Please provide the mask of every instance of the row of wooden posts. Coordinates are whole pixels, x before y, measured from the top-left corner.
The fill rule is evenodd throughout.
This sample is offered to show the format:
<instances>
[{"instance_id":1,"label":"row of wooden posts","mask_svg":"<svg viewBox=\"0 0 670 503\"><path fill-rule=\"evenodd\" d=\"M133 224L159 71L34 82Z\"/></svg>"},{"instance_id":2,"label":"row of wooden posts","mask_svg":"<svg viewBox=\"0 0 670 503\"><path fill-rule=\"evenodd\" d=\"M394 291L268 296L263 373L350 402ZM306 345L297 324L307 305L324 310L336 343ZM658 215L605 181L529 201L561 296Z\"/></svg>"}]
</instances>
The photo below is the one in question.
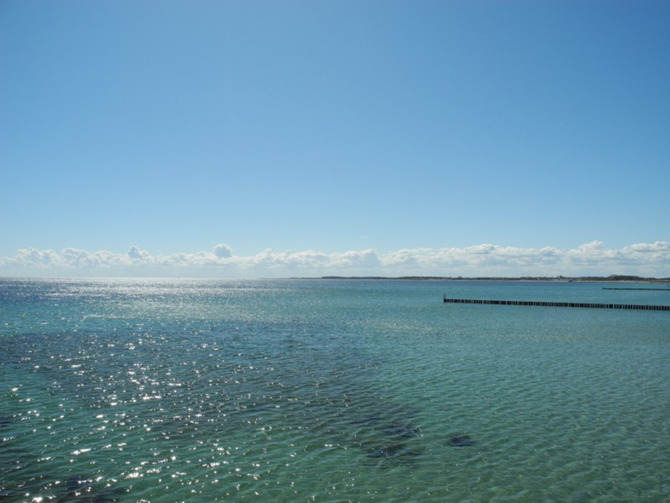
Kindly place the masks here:
<instances>
[{"instance_id":1,"label":"row of wooden posts","mask_svg":"<svg viewBox=\"0 0 670 503\"><path fill-rule=\"evenodd\" d=\"M648 305L626 304L581 303L573 302L530 301L506 300L459 299L457 298L448 298L444 295L443 299L444 303L463 304L479 304L502 305L531 306L558 307L585 308L623 309L645 310L658 311L670 311L670 305Z\"/></svg>"}]
</instances>

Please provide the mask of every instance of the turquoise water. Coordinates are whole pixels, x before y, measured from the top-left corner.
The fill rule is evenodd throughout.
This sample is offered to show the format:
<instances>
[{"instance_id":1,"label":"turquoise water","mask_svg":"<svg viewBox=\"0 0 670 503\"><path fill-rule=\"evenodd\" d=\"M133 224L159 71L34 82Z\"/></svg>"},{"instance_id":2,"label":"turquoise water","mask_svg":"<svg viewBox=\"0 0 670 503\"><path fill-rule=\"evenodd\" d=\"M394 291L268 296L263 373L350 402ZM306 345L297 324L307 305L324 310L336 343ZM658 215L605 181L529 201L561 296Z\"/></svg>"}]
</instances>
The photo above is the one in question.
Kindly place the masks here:
<instances>
[{"instance_id":1,"label":"turquoise water","mask_svg":"<svg viewBox=\"0 0 670 503\"><path fill-rule=\"evenodd\" d=\"M246 501L668 501L670 495L670 312L442 304L442 297L646 304L670 304L670 291L605 291L600 284L572 283L313 280L228 282L149 280L50 281L0 280L0 496L7 501Z\"/></svg>"}]
</instances>

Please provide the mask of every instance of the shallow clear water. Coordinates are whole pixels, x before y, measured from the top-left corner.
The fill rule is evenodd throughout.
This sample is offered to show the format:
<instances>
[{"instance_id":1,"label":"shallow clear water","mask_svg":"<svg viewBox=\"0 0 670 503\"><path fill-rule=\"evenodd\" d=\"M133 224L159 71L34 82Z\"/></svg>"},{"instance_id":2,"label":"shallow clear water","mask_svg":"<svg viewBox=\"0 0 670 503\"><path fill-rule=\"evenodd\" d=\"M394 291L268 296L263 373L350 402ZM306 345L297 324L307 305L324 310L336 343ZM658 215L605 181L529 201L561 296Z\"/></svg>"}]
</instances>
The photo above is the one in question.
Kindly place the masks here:
<instances>
[{"instance_id":1,"label":"shallow clear water","mask_svg":"<svg viewBox=\"0 0 670 503\"><path fill-rule=\"evenodd\" d=\"M569 283L311 280L225 282L152 280L46 281L0 280L0 494L6 501L228 501L232 500L317 501L660 501L670 498L670 312L442 304L442 297L646 304L670 304L670 291L607 291L599 284Z\"/></svg>"}]
</instances>

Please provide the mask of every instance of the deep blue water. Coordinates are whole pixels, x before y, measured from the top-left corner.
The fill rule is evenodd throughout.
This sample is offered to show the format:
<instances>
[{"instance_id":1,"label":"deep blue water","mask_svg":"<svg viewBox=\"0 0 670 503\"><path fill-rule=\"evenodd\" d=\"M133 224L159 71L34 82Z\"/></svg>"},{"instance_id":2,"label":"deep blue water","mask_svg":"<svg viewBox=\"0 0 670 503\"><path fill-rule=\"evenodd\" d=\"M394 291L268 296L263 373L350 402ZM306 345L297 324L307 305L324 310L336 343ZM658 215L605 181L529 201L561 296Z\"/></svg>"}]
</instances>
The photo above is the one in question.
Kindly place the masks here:
<instances>
[{"instance_id":1,"label":"deep blue water","mask_svg":"<svg viewBox=\"0 0 670 503\"><path fill-rule=\"evenodd\" d=\"M670 291L606 291L597 283L314 280L234 281L144 280L49 281L0 279L0 495L7 501L394 501L660 501L670 499L670 312L442 304L442 297L670 305Z\"/></svg>"}]
</instances>

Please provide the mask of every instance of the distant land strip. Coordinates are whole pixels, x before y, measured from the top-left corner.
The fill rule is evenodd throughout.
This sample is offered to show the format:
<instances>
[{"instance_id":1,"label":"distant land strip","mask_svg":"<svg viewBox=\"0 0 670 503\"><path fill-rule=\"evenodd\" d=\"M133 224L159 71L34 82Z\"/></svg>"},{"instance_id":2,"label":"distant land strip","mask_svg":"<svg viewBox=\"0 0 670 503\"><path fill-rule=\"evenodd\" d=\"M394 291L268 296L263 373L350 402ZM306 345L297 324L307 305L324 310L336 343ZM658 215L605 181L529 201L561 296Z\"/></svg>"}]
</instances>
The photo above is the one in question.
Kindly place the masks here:
<instances>
[{"instance_id":1,"label":"distant land strip","mask_svg":"<svg viewBox=\"0 0 670 503\"><path fill-rule=\"evenodd\" d=\"M604 287L601 289L606 290L627 290L648 291L663 291L670 292L670 288L644 288L622 287Z\"/></svg>"},{"instance_id":2,"label":"distant land strip","mask_svg":"<svg viewBox=\"0 0 670 503\"><path fill-rule=\"evenodd\" d=\"M539 276L503 277L467 277L459 276L455 277L451 276L400 276L396 277L378 276L323 276L319 278L308 277L295 279L356 280L419 280L464 281L535 281L558 282L615 282L638 283L656 283L667 284L670 288L670 278L663 278L645 277L626 275L611 275L606 277L596 276L585 276L577 277L555 276L551 277Z\"/></svg>"},{"instance_id":3,"label":"distant land strip","mask_svg":"<svg viewBox=\"0 0 670 503\"><path fill-rule=\"evenodd\" d=\"M452 299L444 297L443 303L466 304L508 305L519 306L565 307L576 308L624 309L635 310L670 311L670 305L648 305L626 304L617 304L587 303L565 302L531 301L503 300L458 299Z\"/></svg>"}]
</instances>

